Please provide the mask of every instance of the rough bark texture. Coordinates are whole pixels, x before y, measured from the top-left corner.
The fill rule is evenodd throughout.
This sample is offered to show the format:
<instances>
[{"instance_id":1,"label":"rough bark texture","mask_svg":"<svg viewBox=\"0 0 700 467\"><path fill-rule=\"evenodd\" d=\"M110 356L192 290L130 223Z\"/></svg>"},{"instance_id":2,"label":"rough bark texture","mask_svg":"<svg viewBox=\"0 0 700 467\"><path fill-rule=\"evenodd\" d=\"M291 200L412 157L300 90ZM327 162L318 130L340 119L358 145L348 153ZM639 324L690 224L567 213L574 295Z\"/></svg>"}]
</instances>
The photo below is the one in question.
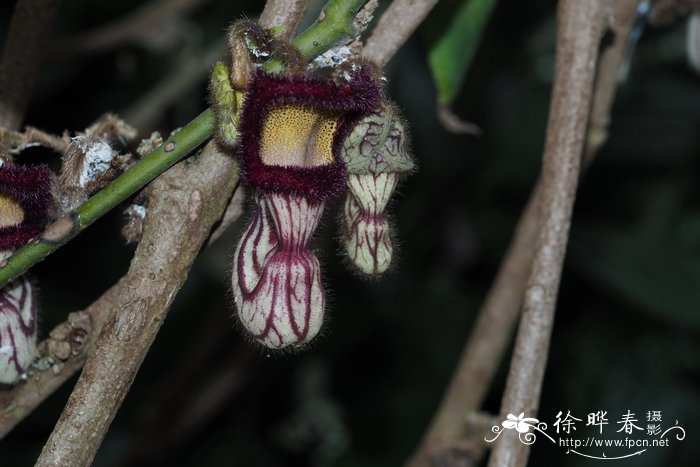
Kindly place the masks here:
<instances>
[{"instance_id":1,"label":"rough bark texture","mask_svg":"<svg viewBox=\"0 0 700 467\"><path fill-rule=\"evenodd\" d=\"M37 461L37 466L86 466L90 464L109 426L128 391L133 380L195 258L203 245L213 224L220 218L236 183L235 164L231 158L218 152L211 142L200 156L183 161L158 178L149 188L149 207L144 226L144 232L127 275L116 285L122 293L102 329L94 348L54 430Z\"/></svg>"},{"instance_id":2,"label":"rough bark texture","mask_svg":"<svg viewBox=\"0 0 700 467\"><path fill-rule=\"evenodd\" d=\"M602 1L562 0L559 5L555 80L552 96L542 168L542 190L540 200L540 227L533 264L524 298L523 314L519 328L505 392L501 406L500 418L505 419L508 414L525 413L527 417L535 416L538 408L554 317L556 302L563 264L592 100L596 63L605 20L605 9ZM520 442L519 437L503 436L495 445L488 467L521 467L526 465L529 452L528 446Z\"/></svg>"},{"instance_id":3,"label":"rough bark texture","mask_svg":"<svg viewBox=\"0 0 700 467\"><path fill-rule=\"evenodd\" d=\"M510 245L491 288L480 311L444 398L434 417L421 445L408 464L412 467L429 465L452 466L474 466L482 456L484 449L481 432L475 434L471 441L465 420L481 406L512 335L519 311L534 255L534 246L537 238L539 217L537 209L541 187L538 183L521 217Z\"/></svg>"},{"instance_id":4,"label":"rough bark texture","mask_svg":"<svg viewBox=\"0 0 700 467\"><path fill-rule=\"evenodd\" d=\"M589 163L607 139L611 116L611 109L620 79L621 70L625 65L625 61L630 59L633 51L629 48L635 46L628 41L629 35L637 19L637 8L641 0L616 0L611 7L609 19L610 24L609 30L612 43L605 48L601 52L595 84L595 89L586 145L584 156L584 164Z\"/></svg>"},{"instance_id":5,"label":"rough bark texture","mask_svg":"<svg viewBox=\"0 0 700 467\"><path fill-rule=\"evenodd\" d=\"M446 393L428 429L421 445L410 461L411 466L432 465L476 465L484 450L481 433L467 433L465 419L481 407L512 334L519 311L532 263L539 225L539 198L543 185L538 181L517 226L511 243L489 292L482 306ZM618 87L620 71L630 52L627 38L635 22L638 0L622 0L614 3L609 26L613 42L602 50L598 65L593 103L589 121L587 141L584 156L584 163L589 165L607 138L611 107ZM461 458L462 464L446 462Z\"/></svg>"},{"instance_id":6,"label":"rough bark texture","mask_svg":"<svg viewBox=\"0 0 700 467\"><path fill-rule=\"evenodd\" d=\"M407 40L439 0L394 0L382 16L367 41L362 53L363 57L383 66L394 56L397 51Z\"/></svg>"},{"instance_id":7,"label":"rough bark texture","mask_svg":"<svg viewBox=\"0 0 700 467\"><path fill-rule=\"evenodd\" d=\"M291 39L295 34L302 19L307 6L308 0L268 0L262 13L259 19L260 25L266 28L271 28L276 27L281 28L280 38Z\"/></svg>"}]
</instances>

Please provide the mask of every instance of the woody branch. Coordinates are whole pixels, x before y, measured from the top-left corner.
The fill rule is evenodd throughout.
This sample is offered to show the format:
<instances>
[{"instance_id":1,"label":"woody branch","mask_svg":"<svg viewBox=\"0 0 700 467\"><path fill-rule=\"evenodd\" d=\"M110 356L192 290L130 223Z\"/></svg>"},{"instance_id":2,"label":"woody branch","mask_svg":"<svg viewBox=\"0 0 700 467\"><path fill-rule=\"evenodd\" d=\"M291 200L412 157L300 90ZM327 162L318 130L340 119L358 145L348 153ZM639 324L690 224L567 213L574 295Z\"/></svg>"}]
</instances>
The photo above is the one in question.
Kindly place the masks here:
<instances>
[{"instance_id":1,"label":"woody branch","mask_svg":"<svg viewBox=\"0 0 700 467\"><path fill-rule=\"evenodd\" d=\"M562 0L559 5L557 19L558 30L555 74L541 175L542 190L539 200L540 222L533 263L524 296L523 313L517 335L514 353L501 406L501 418L505 419L509 413L524 412L529 416L534 416L538 408L554 317L558 290L565 253L591 107L598 51L605 24L605 9L602 1L582 2L575 0ZM527 463L528 447L511 435L495 445L488 466L522 467Z\"/></svg>"}]
</instances>

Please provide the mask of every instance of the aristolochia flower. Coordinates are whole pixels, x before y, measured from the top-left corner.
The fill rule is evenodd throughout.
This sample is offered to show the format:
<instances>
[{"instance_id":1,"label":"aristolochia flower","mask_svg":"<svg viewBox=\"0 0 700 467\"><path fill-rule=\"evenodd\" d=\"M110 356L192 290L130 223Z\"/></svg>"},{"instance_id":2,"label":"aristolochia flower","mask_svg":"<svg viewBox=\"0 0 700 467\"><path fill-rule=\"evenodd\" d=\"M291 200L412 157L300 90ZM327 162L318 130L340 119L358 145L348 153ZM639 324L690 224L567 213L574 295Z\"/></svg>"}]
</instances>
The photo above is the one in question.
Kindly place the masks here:
<instances>
[{"instance_id":1,"label":"aristolochia flower","mask_svg":"<svg viewBox=\"0 0 700 467\"><path fill-rule=\"evenodd\" d=\"M0 252L13 251L22 246L42 232L52 200L51 193L51 174L47 166L21 166L0 160Z\"/></svg>"},{"instance_id":2,"label":"aristolochia flower","mask_svg":"<svg viewBox=\"0 0 700 467\"><path fill-rule=\"evenodd\" d=\"M353 265L361 272L368 275L376 276L386 271L391 264L393 253L391 229L385 213L386 206L398 182L400 174L411 171L414 165L408 151L407 136L397 110L393 104L385 101L378 110L362 119L345 140L341 153L347 165L348 173L347 184L348 188L342 217L344 246Z\"/></svg>"},{"instance_id":3,"label":"aristolochia flower","mask_svg":"<svg viewBox=\"0 0 700 467\"><path fill-rule=\"evenodd\" d=\"M318 333L323 319L325 298L319 262L307 246L321 216L325 200L343 191L346 175L345 166L339 155L342 140L358 119L378 105L381 92L372 75L363 68L348 81L338 84L332 81L297 77L267 75L261 72L254 74L247 90L239 128L240 136L239 149L244 180L256 190L256 211L237 248L233 268L233 289L240 320L253 337L265 346L277 348L306 343Z\"/></svg>"},{"instance_id":4,"label":"aristolochia flower","mask_svg":"<svg viewBox=\"0 0 700 467\"><path fill-rule=\"evenodd\" d=\"M12 384L20 379L35 357L37 332L36 319L37 308L35 291L32 285L23 275L0 290L0 384Z\"/></svg>"},{"instance_id":5,"label":"aristolochia flower","mask_svg":"<svg viewBox=\"0 0 700 467\"><path fill-rule=\"evenodd\" d=\"M51 184L50 172L46 166L22 167L0 160L0 230L0 259L5 259L16 249L22 246L41 232L47 217L52 198L50 190ZM36 352L36 298L33 286L26 277L20 277L0 289L0 384L10 384L19 380L33 360Z\"/></svg>"}]
</instances>

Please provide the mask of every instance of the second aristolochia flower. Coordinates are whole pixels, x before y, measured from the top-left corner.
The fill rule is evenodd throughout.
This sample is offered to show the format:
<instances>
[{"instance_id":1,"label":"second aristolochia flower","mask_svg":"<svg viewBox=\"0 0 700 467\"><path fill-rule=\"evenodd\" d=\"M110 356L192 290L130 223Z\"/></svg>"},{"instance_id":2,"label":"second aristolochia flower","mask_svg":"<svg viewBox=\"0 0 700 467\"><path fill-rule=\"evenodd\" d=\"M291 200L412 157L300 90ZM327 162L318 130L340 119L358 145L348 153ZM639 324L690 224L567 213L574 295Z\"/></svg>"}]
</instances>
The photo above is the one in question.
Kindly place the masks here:
<instances>
[{"instance_id":1,"label":"second aristolochia flower","mask_svg":"<svg viewBox=\"0 0 700 467\"><path fill-rule=\"evenodd\" d=\"M306 343L317 334L322 324L325 300L319 262L307 246L322 214L325 200L343 191L346 177L345 167L339 153L343 138L361 116L374 109L379 104L380 90L372 74L361 68L353 77L342 83L303 77L273 76L259 72L253 76L246 93L239 129L240 137L239 149L244 180L255 189L257 206L252 221L245 230L236 252L233 269L233 289L240 320L255 339L268 347L277 348Z\"/></svg>"},{"instance_id":2,"label":"second aristolochia flower","mask_svg":"<svg viewBox=\"0 0 700 467\"><path fill-rule=\"evenodd\" d=\"M51 177L47 166L22 167L0 160L0 259L5 259L16 249L22 246L41 232L48 215L51 199ZM36 295L31 282L24 276L9 283L0 290L0 384L10 384L18 381L34 359L36 351Z\"/></svg>"},{"instance_id":3,"label":"second aristolochia flower","mask_svg":"<svg viewBox=\"0 0 700 467\"><path fill-rule=\"evenodd\" d=\"M342 239L349 258L359 271L370 276L376 276L386 271L391 263L393 252L390 227L384 211L399 179L399 175L413 169L414 165L408 151L407 136L397 110L393 104L385 101L378 110L362 119L345 141L341 152L348 168L348 193L346 197L342 219L343 229Z\"/></svg>"}]
</instances>

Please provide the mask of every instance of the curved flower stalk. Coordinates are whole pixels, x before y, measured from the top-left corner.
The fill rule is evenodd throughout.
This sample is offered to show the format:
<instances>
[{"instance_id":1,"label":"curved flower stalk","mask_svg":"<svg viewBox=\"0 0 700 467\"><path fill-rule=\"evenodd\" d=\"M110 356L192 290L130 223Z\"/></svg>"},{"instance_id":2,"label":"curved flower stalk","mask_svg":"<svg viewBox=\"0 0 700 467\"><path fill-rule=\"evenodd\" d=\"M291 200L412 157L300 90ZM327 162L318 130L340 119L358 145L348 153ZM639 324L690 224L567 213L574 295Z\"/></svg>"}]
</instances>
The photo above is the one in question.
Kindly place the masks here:
<instances>
[{"instance_id":1,"label":"curved flower stalk","mask_svg":"<svg viewBox=\"0 0 700 467\"><path fill-rule=\"evenodd\" d=\"M344 247L352 264L362 273L372 276L378 276L389 268L393 255L392 236L390 224L385 213L386 206L399 180L400 175L413 170L414 164L408 151L407 135L395 105L385 101L378 110L361 120L344 142L341 154L346 163L348 171L347 185L348 189L343 210L342 223Z\"/></svg>"},{"instance_id":2,"label":"curved flower stalk","mask_svg":"<svg viewBox=\"0 0 700 467\"><path fill-rule=\"evenodd\" d=\"M341 83L301 76L280 76L254 72L247 88L239 128L240 139L237 148L242 164L243 180L255 189L256 210L240 241L234 259L232 283L239 318L253 338L269 348L282 348L292 345L301 345L311 340L320 330L324 316L325 298L319 261L307 245L317 226L326 200L343 192L346 176L345 165L339 155L342 140L361 117L379 104L380 90L374 76L365 68L361 68L349 80Z\"/></svg>"},{"instance_id":3,"label":"curved flower stalk","mask_svg":"<svg viewBox=\"0 0 700 467\"><path fill-rule=\"evenodd\" d=\"M46 221L51 203L51 175L49 169L45 166L22 167L0 160L0 259L4 260L11 255L13 251L26 243L41 232ZM26 277L22 276L0 289L0 384L11 384L20 380L35 357L37 329L36 323L37 303L34 287Z\"/></svg>"}]
</instances>

